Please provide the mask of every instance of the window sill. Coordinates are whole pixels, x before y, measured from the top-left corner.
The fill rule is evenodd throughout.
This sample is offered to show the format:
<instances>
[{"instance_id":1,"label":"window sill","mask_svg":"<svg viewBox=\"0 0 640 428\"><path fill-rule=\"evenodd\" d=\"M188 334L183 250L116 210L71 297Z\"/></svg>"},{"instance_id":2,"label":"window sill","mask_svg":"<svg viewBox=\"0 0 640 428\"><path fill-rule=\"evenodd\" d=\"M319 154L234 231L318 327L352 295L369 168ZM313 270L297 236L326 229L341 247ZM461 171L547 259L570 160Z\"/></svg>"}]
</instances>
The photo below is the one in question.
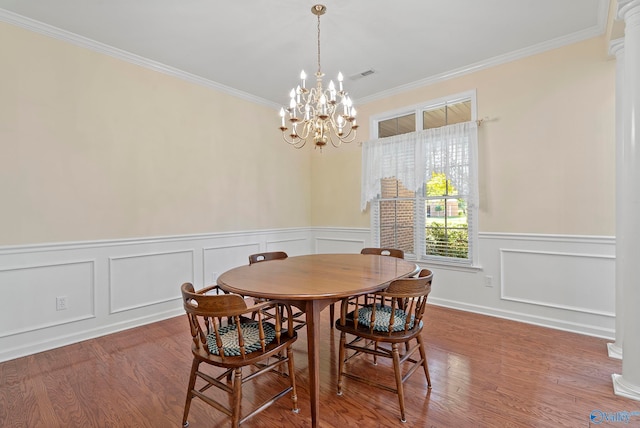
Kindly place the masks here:
<instances>
[{"instance_id":1,"label":"window sill","mask_svg":"<svg viewBox=\"0 0 640 428\"><path fill-rule=\"evenodd\" d=\"M407 259L415 262L418 266L426 268L431 268L429 267L465 272L477 272L483 270L482 266L478 265L465 264L452 262L441 261L431 260L427 260Z\"/></svg>"}]
</instances>

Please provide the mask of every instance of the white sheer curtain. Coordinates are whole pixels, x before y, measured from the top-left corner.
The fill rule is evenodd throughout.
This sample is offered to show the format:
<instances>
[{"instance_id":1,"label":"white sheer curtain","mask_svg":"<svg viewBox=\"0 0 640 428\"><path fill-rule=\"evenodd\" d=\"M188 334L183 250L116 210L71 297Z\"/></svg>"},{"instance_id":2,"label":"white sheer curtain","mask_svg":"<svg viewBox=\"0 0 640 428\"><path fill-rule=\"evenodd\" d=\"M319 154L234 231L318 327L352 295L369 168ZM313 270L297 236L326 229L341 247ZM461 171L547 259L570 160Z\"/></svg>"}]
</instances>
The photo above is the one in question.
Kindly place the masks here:
<instances>
[{"instance_id":1,"label":"white sheer curtain","mask_svg":"<svg viewBox=\"0 0 640 428\"><path fill-rule=\"evenodd\" d=\"M368 203L381 196L381 179L394 177L403 183L406 188L414 192L419 190L431 177L433 173L444 173L458 191L458 195L466 195L470 206L477 204L477 173L475 169L477 162L477 125L475 121L461 123L364 142L362 152L362 173L361 210L365 210Z\"/></svg>"}]
</instances>

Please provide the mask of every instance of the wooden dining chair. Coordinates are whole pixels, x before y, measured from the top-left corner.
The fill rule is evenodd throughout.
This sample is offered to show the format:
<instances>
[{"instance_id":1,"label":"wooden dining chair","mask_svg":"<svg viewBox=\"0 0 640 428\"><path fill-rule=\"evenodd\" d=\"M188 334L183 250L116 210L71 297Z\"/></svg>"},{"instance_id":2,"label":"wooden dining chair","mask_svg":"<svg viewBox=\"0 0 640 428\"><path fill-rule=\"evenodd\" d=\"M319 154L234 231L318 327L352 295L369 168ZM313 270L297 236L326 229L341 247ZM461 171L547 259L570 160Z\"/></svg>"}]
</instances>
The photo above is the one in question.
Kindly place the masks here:
<instances>
[{"instance_id":1,"label":"wooden dining chair","mask_svg":"<svg viewBox=\"0 0 640 428\"><path fill-rule=\"evenodd\" d=\"M361 254L365 254L384 255L404 259L404 251L400 249L390 248L380 248L366 247L361 250Z\"/></svg>"},{"instance_id":2,"label":"wooden dining chair","mask_svg":"<svg viewBox=\"0 0 640 428\"><path fill-rule=\"evenodd\" d=\"M280 260L288 258L288 253L281 251L275 251L271 252L267 252L252 254L249 257L249 265L256 263L269 261L276 260ZM293 308L293 316L294 328L297 330L306 326L306 322L305 320L304 313L296 308ZM267 316L273 317L273 313L271 311L267 312Z\"/></svg>"},{"instance_id":3,"label":"wooden dining chair","mask_svg":"<svg viewBox=\"0 0 640 428\"><path fill-rule=\"evenodd\" d=\"M363 254L384 255L404 259L404 251L400 249L390 248L364 247L359 254ZM331 304L329 309L330 311L330 325L332 328L334 324L335 314L335 304Z\"/></svg>"},{"instance_id":4,"label":"wooden dining chair","mask_svg":"<svg viewBox=\"0 0 640 428\"><path fill-rule=\"evenodd\" d=\"M343 299L340 319L336 321L335 326L340 332L339 357L339 371L337 387L338 396L343 394L344 378L348 377L397 394L399 402L401 421L406 423L403 383L421 366L426 377L428 389L432 388L423 340L421 334L424 325L423 320L427 299L431 289L433 274L430 270L422 269L417 277L394 280L384 291L350 299ZM347 372L347 361L361 354L369 354L374 356L374 364L376 357L383 357L392 359L395 378L395 387L376 381L373 376L363 377ZM402 375L404 363L411 363ZM413 357L414 352L419 350L419 357ZM349 356L349 350L355 351ZM356 364L355 360L349 364ZM353 307L351 312L346 311Z\"/></svg>"},{"instance_id":5,"label":"wooden dining chair","mask_svg":"<svg viewBox=\"0 0 640 428\"><path fill-rule=\"evenodd\" d=\"M291 307L275 301L267 301L248 307L245 300L239 295L226 293L217 286L210 286L196 292L191 283L184 283L181 287L183 305L188 317L192 339L191 348L193 359L183 417L183 426L187 428L189 411L193 398L198 398L220 411L231 417L231 426L236 427L272 404L280 398L290 393L294 412L298 412L292 344L298 339L291 320ZM280 382L266 383L259 388L269 391L278 390L276 394L261 403L251 405L252 411L245 412L242 408L242 387L244 383L259 378L265 373L280 377ZM270 307L275 308L276 317L270 322L263 320L262 311ZM221 369L219 375L199 369L202 363ZM229 398L222 400L213 387L226 392ZM289 321L285 322L279 315L282 311L287 313ZM282 367L286 362L288 374L283 374ZM253 313L257 314L257 320L250 318Z\"/></svg>"},{"instance_id":6,"label":"wooden dining chair","mask_svg":"<svg viewBox=\"0 0 640 428\"><path fill-rule=\"evenodd\" d=\"M288 253L281 251L275 251L271 252L258 253L249 255L249 263L252 264L259 262L265 261L276 260L280 260L288 258Z\"/></svg>"}]
</instances>

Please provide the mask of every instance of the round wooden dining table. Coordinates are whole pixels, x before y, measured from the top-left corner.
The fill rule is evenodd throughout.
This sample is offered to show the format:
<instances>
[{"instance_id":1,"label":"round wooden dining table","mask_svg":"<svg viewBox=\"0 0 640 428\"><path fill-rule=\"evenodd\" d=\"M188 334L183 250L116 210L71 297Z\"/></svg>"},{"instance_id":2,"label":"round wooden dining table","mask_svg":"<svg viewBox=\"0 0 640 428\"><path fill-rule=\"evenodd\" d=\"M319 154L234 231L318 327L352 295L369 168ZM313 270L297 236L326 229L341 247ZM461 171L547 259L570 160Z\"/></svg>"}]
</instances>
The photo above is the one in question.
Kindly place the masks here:
<instances>
[{"instance_id":1,"label":"round wooden dining table","mask_svg":"<svg viewBox=\"0 0 640 428\"><path fill-rule=\"evenodd\" d=\"M218 279L218 284L222 289L247 296L285 301L305 312L307 333L309 380L312 427L318 427L318 418L320 389L319 376L319 352L320 312L327 306L343 298L378 291L385 288L393 280L413 275L418 272L418 267L413 263L395 257L357 254L315 254L268 261L234 268L222 274Z\"/></svg>"}]
</instances>

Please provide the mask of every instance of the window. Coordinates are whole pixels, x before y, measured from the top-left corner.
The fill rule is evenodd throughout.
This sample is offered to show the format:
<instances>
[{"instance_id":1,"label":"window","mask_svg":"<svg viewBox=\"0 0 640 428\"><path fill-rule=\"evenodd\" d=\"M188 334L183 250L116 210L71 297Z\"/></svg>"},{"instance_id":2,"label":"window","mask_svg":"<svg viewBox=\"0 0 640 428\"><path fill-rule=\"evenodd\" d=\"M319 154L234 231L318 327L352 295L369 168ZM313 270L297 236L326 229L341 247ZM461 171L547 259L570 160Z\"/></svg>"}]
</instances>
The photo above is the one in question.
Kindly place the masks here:
<instances>
[{"instance_id":1,"label":"window","mask_svg":"<svg viewBox=\"0 0 640 428\"><path fill-rule=\"evenodd\" d=\"M362 209L369 203L371 208L373 240L377 246L400 248L409 256L421 260L436 260L447 263L476 264L474 251L477 232L477 192L476 163L477 126L475 122L475 91L374 118L371 126L376 138L363 145L363 172Z\"/></svg>"}]
</instances>

